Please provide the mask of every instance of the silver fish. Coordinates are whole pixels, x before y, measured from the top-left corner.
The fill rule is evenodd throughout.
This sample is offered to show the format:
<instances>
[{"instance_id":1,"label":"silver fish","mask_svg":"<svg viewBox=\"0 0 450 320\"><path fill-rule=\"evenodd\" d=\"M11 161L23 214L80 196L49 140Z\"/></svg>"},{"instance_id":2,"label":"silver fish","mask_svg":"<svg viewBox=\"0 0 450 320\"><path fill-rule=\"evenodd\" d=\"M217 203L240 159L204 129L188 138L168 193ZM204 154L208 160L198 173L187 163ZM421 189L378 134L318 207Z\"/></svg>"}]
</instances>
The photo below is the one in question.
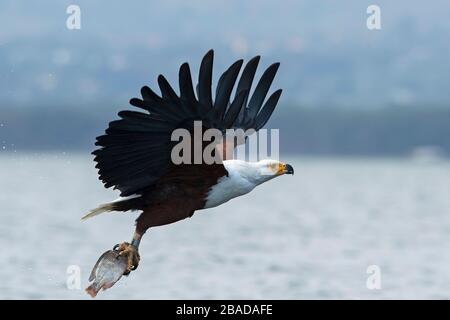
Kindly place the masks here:
<instances>
[{"instance_id":1,"label":"silver fish","mask_svg":"<svg viewBox=\"0 0 450 320\"><path fill-rule=\"evenodd\" d=\"M123 256L119 255L118 251L113 250L109 250L102 254L96 263L91 272L89 279L93 283L85 290L91 297L95 297L101 289L105 290L112 287L122 276L127 268L127 258Z\"/></svg>"}]
</instances>

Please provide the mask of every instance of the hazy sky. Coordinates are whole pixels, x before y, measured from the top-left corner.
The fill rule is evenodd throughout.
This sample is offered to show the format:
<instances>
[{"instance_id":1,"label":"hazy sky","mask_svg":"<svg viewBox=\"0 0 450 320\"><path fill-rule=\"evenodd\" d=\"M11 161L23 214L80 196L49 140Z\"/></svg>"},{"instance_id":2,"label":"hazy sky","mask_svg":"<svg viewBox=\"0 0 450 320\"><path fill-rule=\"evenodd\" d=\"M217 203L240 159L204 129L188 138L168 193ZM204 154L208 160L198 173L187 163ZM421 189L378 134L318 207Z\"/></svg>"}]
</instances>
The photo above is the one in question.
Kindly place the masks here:
<instances>
[{"instance_id":1,"label":"hazy sky","mask_svg":"<svg viewBox=\"0 0 450 320\"><path fill-rule=\"evenodd\" d=\"M450 81L450 35L449 1L327 1L320 0L298 1L273 1L263 0L241 1L123 1L30 1L3 0L0 4L0 86L0 104L9 106L32 107L37 105L80 106L102 105L111 103L126 104L129 97L136 95L143 84L155 85L156 76L162 72L172 81L176 81L177 69L182 62L190 61L195 73L202 56L210 47L216 50L216 75L237 58L248 58L258 54L263 55L262 66L279 60L282 64L275 86L285 88L282 101L297 105L312 106L332 105L365 107L395 104L449 105L450 91L446 86ZM366 28L367 8L371 3L381 7L381 30L371 31ZM81 30L70 30L66 28L67 8L72 3L81 8Z\"/></svg>"}]
</instances>

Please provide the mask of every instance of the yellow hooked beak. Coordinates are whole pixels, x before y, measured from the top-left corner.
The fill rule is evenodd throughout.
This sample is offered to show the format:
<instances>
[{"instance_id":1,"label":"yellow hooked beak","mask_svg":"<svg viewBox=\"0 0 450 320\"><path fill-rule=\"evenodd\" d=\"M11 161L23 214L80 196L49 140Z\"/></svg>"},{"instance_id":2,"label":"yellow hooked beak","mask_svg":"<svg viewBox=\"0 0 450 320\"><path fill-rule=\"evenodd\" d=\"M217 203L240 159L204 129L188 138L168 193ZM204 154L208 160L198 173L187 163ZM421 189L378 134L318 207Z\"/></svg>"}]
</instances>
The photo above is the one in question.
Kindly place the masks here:
<instances>
[{"instance_id":1,"label":"yellow hooked beak","mask_svg":"<svg viewBox=\"0 0 450 320\"><path fill-rule=\"evenodd\" d=\"M288 164L280 163L278 166L277 175L288 174L294 174L294 170L292 166Z\"/></svg>"}]
</instances>

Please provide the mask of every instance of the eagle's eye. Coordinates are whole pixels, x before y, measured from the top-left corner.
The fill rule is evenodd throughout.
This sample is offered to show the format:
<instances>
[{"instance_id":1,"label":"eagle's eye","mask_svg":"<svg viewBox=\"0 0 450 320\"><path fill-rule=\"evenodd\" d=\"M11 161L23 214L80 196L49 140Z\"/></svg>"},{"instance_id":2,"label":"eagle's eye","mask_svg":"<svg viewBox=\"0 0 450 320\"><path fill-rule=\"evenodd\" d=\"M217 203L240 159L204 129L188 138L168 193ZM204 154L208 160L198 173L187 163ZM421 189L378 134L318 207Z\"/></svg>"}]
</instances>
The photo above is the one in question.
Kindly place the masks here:
<instances>
[{"instance_id":1,"label":"eagle's eye","mask_svg":"<svg viewBox=\"0 0 450 320\"><path fill-rule=\"evenodd\" d=\"M268 164L268 169L275 175L283 174L285 170L285 164L281 163L272 163Z\"/></svg>"},{"instance_id":2,"label":"eagle's eye","mask_svg":"<svg viewBox=\"0 0 450 320\"><path fill-rule=\"evenodd\" d=\"M276 174L281 174L285 173L286 167L287 166L283 163L279 163L275 166L277 167L276 170Z\"/></svg>"}]
</instances>

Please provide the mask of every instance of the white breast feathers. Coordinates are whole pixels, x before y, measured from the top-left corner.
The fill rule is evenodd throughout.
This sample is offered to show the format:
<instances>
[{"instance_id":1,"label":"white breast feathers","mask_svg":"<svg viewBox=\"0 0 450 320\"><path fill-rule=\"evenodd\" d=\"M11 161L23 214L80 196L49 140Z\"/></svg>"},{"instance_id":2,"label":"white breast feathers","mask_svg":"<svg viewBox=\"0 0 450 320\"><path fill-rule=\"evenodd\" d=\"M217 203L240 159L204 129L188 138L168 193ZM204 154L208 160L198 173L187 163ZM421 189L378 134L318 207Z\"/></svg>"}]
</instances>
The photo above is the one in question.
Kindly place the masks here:
<instances>
[{"instance_id":1,"label":"white breast feathers","mask_svg":"<svg viewBox=\"0 0 450 320\"><path fill-rule=\"evenodd\" d=\"M209 208L217 206L228 201L233 198L240 196L249 192L255 188L261 182L260 172L257 166L252 163L239 160L227 160L222 163L229 174L223 177L218 180L217 184L212 187L207 195L206 200L205 208Z\"/></svg>"}]
</instances>

